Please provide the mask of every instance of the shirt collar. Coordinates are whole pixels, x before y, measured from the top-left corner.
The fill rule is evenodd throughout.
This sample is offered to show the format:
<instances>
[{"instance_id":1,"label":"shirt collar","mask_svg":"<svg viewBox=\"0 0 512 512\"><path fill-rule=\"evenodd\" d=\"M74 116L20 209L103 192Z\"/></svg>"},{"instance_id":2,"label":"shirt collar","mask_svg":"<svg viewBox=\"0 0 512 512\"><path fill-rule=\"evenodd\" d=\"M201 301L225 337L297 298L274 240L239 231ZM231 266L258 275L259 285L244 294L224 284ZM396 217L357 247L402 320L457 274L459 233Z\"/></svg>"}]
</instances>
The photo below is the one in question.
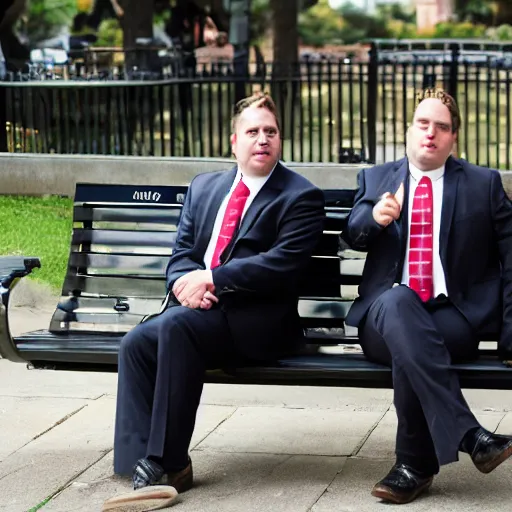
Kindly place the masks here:
<instances>
[{"instance_id":1,"label":"shirt collar","mask_svg":"<svg viewBox=\"0 0 512 512\"><path fill-rule=\"evenodd\" d=\"M410 162L409 163L409 170L411 175L415 181L419 182L423 176L429 176L433 183L443 176L445 171L445 165L444 165L437 169L430 171L422 171Z\"/></svg>"},{"instance_id":2,"label":"shirt collar","mask_svg":"<svg viewBox=\"0 0 512 512\"><path fill-rule=\"evenodd\" d=\"M237 173L235 178L234 183L238 183L238 182L243 176L243 180L247 187L249 188L251 195L258 192L268 180L274 171L278 163L277 161L276 163L268 175L264 176L246 176L240 166L238 166Z\"/></svg>"}]
</instances>

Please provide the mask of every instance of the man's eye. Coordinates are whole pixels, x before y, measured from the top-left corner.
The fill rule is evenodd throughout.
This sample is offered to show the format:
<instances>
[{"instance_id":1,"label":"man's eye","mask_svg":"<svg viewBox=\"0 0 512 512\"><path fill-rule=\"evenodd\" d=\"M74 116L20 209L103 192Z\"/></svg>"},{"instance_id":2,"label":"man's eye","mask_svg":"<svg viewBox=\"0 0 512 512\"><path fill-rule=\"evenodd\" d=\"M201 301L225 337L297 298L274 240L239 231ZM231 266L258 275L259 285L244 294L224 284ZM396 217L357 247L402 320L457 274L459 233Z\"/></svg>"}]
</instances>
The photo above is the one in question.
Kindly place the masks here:
<instances>
[{"instance_id":1,"label":"man's eye","mask_svg":"<svg viewBox=\"0 0 512 512\"><path fill-rule=\"evenodd\" d=\"M250 135L255 135L257 134L257 130L249 130L248 133Z\"/></svg>"}]
</instances>

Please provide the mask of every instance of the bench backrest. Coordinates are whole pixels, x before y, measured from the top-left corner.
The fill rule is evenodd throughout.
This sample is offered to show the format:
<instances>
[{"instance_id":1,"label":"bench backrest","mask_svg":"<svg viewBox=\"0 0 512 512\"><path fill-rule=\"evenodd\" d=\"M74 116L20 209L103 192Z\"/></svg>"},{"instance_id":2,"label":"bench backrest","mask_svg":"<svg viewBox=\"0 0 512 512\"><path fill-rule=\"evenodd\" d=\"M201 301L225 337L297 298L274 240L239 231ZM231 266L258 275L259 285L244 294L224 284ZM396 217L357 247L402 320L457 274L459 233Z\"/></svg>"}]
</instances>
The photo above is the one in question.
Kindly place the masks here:
<instances>
[{"instance_id":1,"label":"bench backrest","mask_svg":"<svg viewBox=\"0 0 512 512\"><path fill-rule=\"evenodd\" d=\"M145 186L78 184L76 188L73 219L74 223L67 273L62 290L62 297L52 319L50 330L55 333L72 332L126 332L141 321L144 316L158 311L166 294L165 270L175 242L178 223L187 188L182 186ZM344 250L345 258L340 259L339 235L353 200L355 190L326 190L326 219L323 237L315 250L301 284L301 296L299 310L304 326L312 329L342 327L345 316L354 298L361 274L363 261L360 253Z\"/></svg>"}]
</instances>

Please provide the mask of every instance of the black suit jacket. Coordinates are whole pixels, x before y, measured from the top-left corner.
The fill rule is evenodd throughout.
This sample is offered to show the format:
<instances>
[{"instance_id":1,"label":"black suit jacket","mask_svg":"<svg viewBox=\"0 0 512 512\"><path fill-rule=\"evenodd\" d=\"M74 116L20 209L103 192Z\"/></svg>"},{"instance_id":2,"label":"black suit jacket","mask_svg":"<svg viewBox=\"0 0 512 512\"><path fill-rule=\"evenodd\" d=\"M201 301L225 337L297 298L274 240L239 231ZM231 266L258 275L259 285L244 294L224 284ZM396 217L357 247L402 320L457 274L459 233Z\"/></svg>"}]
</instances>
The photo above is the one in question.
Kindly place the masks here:
<instances>
[{"instance_id":1,"label":"black suit jacket","mask_svg":"<svg viewBox=\"0 0 512 512\"><path fill-rule=\"evenodd\" d=\"M223 264L212 271L216 294L221 308L225 311L233 337L241 353L250 358L265 359L274 357L288 350L291 342L295 345L302 335L297 308L299 279L322 233L324 220L324 193L303 177L278 163L272 174L250 205L232 242L223 255ZM217 213L236 176L236 167L232 170L197 175L190 185L182 212L175 247L167 268L167 283L169 291L179 277L191 271L205 268L203 260L211 235Z\"/></svg>"},{"instance_id":2,"label":"black suit jacket","mask_svg":"<svg viewBox=\"0 0 512 512\"><path fill-rule=\"evenodd\" d=\"M500 333L499 348L504 358L512 354L512 205L503 188L500 174L496 171L472 165L465 161L449 157L445 169L440 231L440 256L445 276L448 294L451 301L465 316L478 335L491 332ZM400 282L408 234L408 222L407 209L403 210L399 220L384 228L378 225L373 218L371 210L382 194L388 191L394 193L402 182L408 178L409 164L406 158L399 161L362 170L358 177L358 192L343 235L344 240L354 249L368 252L358 296L345 320L350 325L358 326L373 301L396 282ZM408 205L408 186L403 204Z\"/></svg>"}]
</instances>

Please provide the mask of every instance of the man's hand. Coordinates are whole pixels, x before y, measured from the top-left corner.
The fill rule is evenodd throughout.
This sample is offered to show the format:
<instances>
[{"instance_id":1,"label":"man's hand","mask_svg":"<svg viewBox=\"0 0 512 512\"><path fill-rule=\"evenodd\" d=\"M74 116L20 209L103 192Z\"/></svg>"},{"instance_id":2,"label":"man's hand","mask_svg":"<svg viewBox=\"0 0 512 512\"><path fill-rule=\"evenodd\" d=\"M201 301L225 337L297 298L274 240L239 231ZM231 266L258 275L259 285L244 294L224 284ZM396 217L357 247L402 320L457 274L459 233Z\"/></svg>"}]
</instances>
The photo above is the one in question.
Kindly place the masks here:
<instances>
[{"instance_id":1,"label":"man's hand","mask_svg":"<svg viewBox=\"0 0 512 512\"><path fill-rule=\"evenodd\" d=\"M172 290L176 298L183 306L195 309L201 307L204 309L210 309L214 302L219 301L213 294L215 290L213 282L212 273L210 270L197 270L188 273L178 279L175 283Z\"/></svg>"},{"instance_id":2,"label":"man's hand","mask_svg":"<svg viewBox=\"0 0 512 512\"><path fill-rule=\"evenodd\" d=\"M388 226L392 222L399 219L403 205L404 195L404 185L402 182L394 195L389 192L384 193L380 200L375 205L373 209L373 218L378 224L384 227Z\"/></svg>"},{"instance_id":3,"label":"man's hand","mask_svg":"<svg viewBox=\"0 0 512 512\"><path fill-rule=\"evenodd\" d=\"M218 299L212 292L208 291L207 291L203 297L200 306L201 309L209 310L213 305L214 303L218 303Z\"/></svg>"}]
</instances>

